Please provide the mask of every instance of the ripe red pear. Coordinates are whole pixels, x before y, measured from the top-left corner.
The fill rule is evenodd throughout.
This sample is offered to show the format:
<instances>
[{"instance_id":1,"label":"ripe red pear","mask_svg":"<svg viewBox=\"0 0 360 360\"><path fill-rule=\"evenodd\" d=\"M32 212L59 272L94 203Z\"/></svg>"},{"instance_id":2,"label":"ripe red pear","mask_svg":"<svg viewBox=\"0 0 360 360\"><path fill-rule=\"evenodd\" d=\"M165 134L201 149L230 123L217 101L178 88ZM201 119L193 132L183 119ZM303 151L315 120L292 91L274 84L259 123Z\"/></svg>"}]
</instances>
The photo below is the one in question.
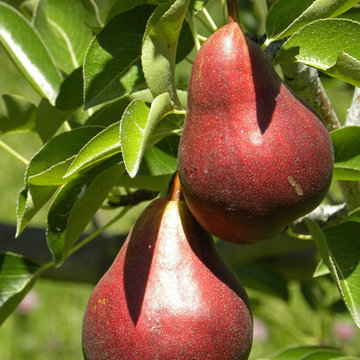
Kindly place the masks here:
<instances>
[{"instance_id":1,"label":"ripe red pear","mask_svg":"<svg viewBox=\"0 0 360 360\"><path fill-rule=\"evenodd\" d=\"M147 207L134 226L113 264L97 285L92 293L84 316L82 341L85 360L229 360L248 359L252 341L252 319L245 291L234 275L222 261L217 253L210 235L202 229L192 216L184 202L164 199L157 199Z\"/></svg>"},{"instance_id":2,"label":"ripe red pear","mask_svg":"<svg viewBox=\"0 0 360 360\"><path fill-rule=\"evenodd\" d=\"M272 237L292 221L314 209L323 200L331 182L333 166L333 148L330 136L318 116L303 104L283 83L258 45L246 38L238 23L232 22L218 30L202 45L194 61L188 89L188 108L178 153L178 169L184 196L192 214L207 231L222 239L238 243L252 243Z\"/></svg>"}]
</instances>

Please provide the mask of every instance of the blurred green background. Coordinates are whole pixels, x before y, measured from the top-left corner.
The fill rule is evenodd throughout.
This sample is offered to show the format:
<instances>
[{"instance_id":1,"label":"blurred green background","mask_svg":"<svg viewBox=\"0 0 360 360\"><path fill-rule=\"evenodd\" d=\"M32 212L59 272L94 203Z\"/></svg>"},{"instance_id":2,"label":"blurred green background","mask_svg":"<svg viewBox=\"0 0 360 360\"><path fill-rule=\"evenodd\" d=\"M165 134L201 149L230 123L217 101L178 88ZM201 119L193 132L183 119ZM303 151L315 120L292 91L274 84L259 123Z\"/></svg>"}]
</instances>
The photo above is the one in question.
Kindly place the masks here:
<instances>
[{"instance_id":1,"label":"blurred green background","mask_svg":"<svg viewBox=\"0 0 360 360\"><path fill-rule=\"evenodd\" d=\"M337 290L329 278L323 277L311 281L311 275L302 276L286 274L288 298L279 296L280 291L268 291L272 284L268 283L268 288L261 292L261 286L248 286L244 274L245 269L239 261L239 268L234 267L243 282L250 297L254 318L254 343L250 359L258 359L274 352L285 346L296 344L321 344L341 347L345 351L352 354L360 354L360 334L341 301ZM41 278L16 311L0 328L0 360L82 360L81 341L81 329L82 319L86 304L94 284L53 281ZM25 166L2 149L0 149L0 184L1 192L0 223L15 224L16 198L23 185ZM0 47L0 94L9 93L25 96L38 103L39 97L17 72L6 54ZM342 123L352 99L352 87L334 79L323 77L323 83ZM41 145L39 138L31 133L0 134L0 139L10 145L28 160ZM123 234L127 232L134 221L141 207L139 207L112 227L110 232ZM245 8L241 10L249 29L259 28L256 15ZM31 222L32 226L44 227L46 219L46 207ZM312 269L304 269L298 268L297 272L311 273ZM106 216L103 212L98 215L100 223ZM253 271L257 268L247 263ZM3 106L0 98L0 113ZM336 183L333 191L336 196Z\"/></svg>"}]
</instances>

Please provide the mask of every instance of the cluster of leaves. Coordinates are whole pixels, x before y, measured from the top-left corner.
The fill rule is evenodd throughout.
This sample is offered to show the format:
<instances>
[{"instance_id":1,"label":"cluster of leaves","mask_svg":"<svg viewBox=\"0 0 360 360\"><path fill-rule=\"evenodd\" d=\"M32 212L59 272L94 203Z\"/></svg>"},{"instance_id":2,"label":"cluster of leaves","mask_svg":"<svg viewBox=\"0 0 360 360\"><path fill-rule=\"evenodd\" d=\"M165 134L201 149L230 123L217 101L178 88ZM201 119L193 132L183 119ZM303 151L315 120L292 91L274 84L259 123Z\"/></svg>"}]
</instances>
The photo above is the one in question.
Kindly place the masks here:
<instances>
[{"instance_id":1,"label":"cluster of leaves","mask_svg":"<svg viewBox=\"0 0 360 360\"><path fill-rule=\"evenodd\" d=\"M32 131L38 134L44 144L27 163L23 189L19 195L17 213L17 236L21 233L36 213L51 201L48 213L47 240L54 261L43 266L14 253L0 254L0 324L12 312L42 272L50 266L59 266L86 241L76 245L86 226L114 188L123 186L160 192L166 188L177 167L177 147L185 115L186 103L186 85L190 71L183 72L181 82L176 70L186 61L193 58L200 41L197 31L199 14L207 4L207 0L117 0L97 1L92 0L32 1L0 2L0 42L22 75L39 94L38 104L13 94L1 95L6 110L0 117L0 132ZM277 62L299 62L315 67L329 75L360 87L360 21L359 9L353 6L359 1L351 0L309 0L298 2L279 0L269 10L266 24L267 44L287 38L275 60ZM360 211L355 211L340 223L323 230L309 220L308 225L326 266L319 269L318 275L328 272L333 276L356 323L360 327L358 290L356 284L360 277L359 258ZM336 180L360 181L360 126L337 129L331 134L334 143L336 159L334 176Z\"/></svg>"}]
</instances>

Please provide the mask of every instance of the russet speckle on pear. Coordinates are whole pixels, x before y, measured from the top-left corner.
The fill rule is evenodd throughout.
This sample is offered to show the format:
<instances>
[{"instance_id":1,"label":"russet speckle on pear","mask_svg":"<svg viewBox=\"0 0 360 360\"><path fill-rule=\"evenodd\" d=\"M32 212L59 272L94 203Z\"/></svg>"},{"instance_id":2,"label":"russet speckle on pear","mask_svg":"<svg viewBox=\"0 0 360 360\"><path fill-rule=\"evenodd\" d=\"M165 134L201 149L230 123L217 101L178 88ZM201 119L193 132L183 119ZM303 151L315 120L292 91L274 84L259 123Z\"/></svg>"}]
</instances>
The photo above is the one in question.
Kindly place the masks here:
<instances>
[{"instance_id":1,"label":"russet speckle on pear","mask_svg":"<svg viewBox=\"0 0 360 360\"><path fill-rule=\"evenodd\" d=\"M165 199L157 199L144 211L134 226L113 264L97 285L92 293L84 316L82 341L85 360L247 360L252 342L252 318L246 293L235 276L218 255L210 235L198 224L189 211L184 201L173 201Z\"/></svg>"},{"instance_id":2,"label":"russet speckle on pear","mask_svg":"<svg viewBox=\"0 0 360 360\"><path fill-rule=\"evenodd\" d=\"M272 237L292 221L314 209L323 199L330 185L333 167L333 146L328 132L316 114L303 104L283 83L257 44L247 39L237 23L233 22L217 30L201 47L194 61L188 89L188 108L179 147L178 170L185 199L193 215L206 230L219 238L237 243L252 243Z\"/></svg>"}]
</instances>

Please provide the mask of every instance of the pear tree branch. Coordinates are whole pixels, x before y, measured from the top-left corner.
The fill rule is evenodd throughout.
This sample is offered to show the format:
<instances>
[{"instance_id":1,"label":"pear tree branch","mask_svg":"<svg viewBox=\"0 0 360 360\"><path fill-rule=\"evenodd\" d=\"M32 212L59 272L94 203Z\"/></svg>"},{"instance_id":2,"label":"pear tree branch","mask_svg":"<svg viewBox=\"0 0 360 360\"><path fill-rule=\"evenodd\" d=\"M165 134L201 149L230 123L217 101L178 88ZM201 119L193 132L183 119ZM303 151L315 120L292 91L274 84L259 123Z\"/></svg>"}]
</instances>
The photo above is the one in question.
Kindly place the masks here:
<instances>
[{"instance_id":1,"label":"pear tree branch","mask_svg":"<svg viewBox=\"0 0 360 360\"><path fill-rule=\"evenodd\" d=\"M287 84L297 95L314 109L320 116L329 131L342 127L326 93L319 77L317 69L300 63L282 63L281 67L284 75L284 79Z\"/></svg>"},{"instance_id":2,"label":"pear tree branch","mask_svg":"<svg viewBox=\"0 0 360 360\"><path fill-rule=\"evenodd\" d=\"M330 205L322 204L318 206L318 207L308 214L296 220L295 225L299 224L303 224L305 218L309 218L317 222L321 226L326 226L338 223L341 220L345 218L348 213L347 207L346 203L335 205Z\"/></svg>"},{"instance_id":3,"label":"pear tree branch","mask_svg":"<svg viewBox=\"0 0 360 360\"><path fill-rule=\"evenodd\" d=\"M354 209L360 206L360 181L342 181L339 182L344 196L347 202L349 209L350 210ZM360 126L360 88L355 87L354 92L352 103L348 111L345 123L345 126L351 126L353 125Z\"/></svg>"},{"instance_id":4,"label":"pear tree branch","mask_svg":"<svg viewBox=\"0 0 360 360\"><path fill-rule=\"evenodd\" d=\"M355 87L352 103L348 111L347 116L345 123L345 126L349 126L353 125L360 126L360 89L359 87Z\"/></svg>"},{"instance_id":5,"label":"pear tree branch","mask_svg":"<svg viewBox=\"0 0 360 360\"><path fill-rule=\"evenodd\" d=\"M142 202L154 199L157 195L158 197L158 192L154 191L145 190L139 189L141 190L137 190L132 193L124 195L120 195L115 197L112 200L108 200L108 205L110 208L127 206L129 205L134 206Z\"/></svg>"}]
</instances>

